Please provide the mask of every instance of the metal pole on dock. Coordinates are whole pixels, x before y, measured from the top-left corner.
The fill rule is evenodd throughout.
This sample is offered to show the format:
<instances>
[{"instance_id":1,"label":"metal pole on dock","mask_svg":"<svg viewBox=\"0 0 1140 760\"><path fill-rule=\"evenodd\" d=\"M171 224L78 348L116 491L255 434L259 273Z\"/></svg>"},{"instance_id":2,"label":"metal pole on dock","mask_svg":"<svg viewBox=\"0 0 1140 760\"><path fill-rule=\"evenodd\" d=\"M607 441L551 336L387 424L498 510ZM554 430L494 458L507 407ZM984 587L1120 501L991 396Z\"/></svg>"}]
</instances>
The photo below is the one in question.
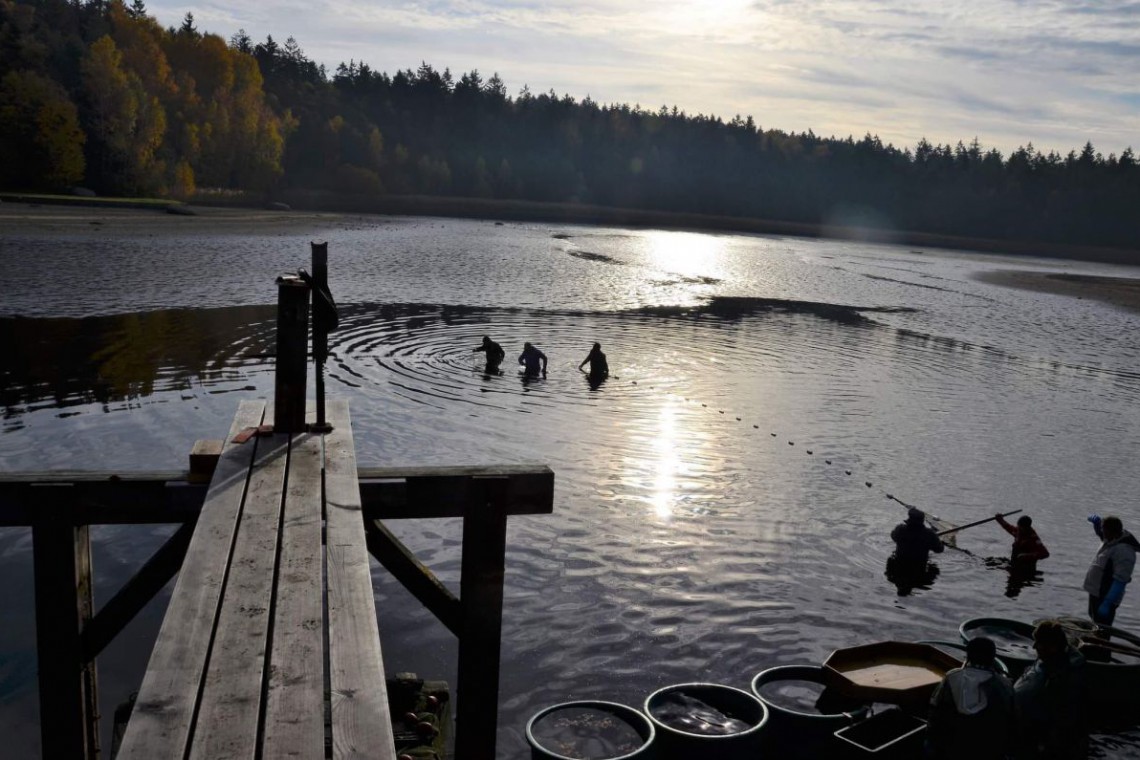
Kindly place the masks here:
<instances>
[{"instance_id":1,"label":"metal pole on dock","mask_svg":"<svg viewBox=\"0 0 1140 760\"><path fill-rule=\"evenodd\" d=\"M286 275L278 278L277 345L274 409L274 431L278 433L302 432L305 428L309 302L310 287L298 276Z\"/></svg>"}]
</instances>

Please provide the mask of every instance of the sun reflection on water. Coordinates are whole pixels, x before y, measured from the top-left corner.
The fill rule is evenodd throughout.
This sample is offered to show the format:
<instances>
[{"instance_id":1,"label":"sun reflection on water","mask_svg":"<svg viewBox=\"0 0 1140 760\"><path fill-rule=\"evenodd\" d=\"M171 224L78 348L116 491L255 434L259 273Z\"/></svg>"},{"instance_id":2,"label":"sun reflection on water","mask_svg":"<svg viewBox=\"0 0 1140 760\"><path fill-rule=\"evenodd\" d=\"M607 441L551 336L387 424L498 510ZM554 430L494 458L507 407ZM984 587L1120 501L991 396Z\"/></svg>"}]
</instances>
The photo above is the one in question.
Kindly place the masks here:
<instances>
[{"instance_id":1,"label":"sun reflection on water","mask_svg":"<svg viewBox=\"0 0 1140 760\"><path fill-rule=\"evenodd\" d=\"M725 239L720 236L696 233L672 231L648 231L642 234L648 244L651 263L663 270L672 274L703 279L720 277L722 258L726 248Z\"/></svg>"},{"instance_id":2,"label":"sun reflection on water","mask_svg":"<svg viewBox=\"0 0 1140 760\"><path fill-rule=\"evenodd\" d=\"M677 424L675 403L670 399L662 407L658 416L657 434L653 441L653 447L657 454L654 482L651 498L654 514L660 519L667 521L672 517L677 488L677 476L682 466L677 447Z\"/></svg>"}]
</instances>

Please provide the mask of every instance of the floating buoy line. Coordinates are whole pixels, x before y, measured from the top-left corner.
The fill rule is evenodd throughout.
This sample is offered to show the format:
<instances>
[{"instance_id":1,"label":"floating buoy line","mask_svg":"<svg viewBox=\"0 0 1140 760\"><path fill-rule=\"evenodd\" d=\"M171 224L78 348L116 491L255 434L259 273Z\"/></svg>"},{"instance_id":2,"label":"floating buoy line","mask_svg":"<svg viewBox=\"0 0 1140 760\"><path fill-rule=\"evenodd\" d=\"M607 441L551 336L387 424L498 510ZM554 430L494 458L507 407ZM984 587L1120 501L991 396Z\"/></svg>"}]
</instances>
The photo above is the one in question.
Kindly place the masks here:
<instances>
[{"instance_id":1,"label":"floating buoy line","mask_svg":"<svg viewBox=\"0 0 1140 760\"><path fill-rule=\"evenodd\" d=\"M686 403L695 404L699 403L701 408L709 409L708 404L685 396L678 396ZM891 493L884 490L882 494L886 499L895 501L904 506L912 506L898 499ZM874 481L864 479L863 483L866 488L870 489L874 488ZM824 458L825 466L831 466L836 462L831 458ZM844 468L843 472L845 476L853 476L853 470ZM808 456L814 456L814 449L803 449ZM760 430L760 424L745 423L751 425L752 429ZM736 422L746 422L742 417L733 415ZM773 438L779 438L779 434L773 431L768 434ZM795 441L790 439L786 441L792 448L796 445ZM715 409L719 414L725 415L727 410ZM655 386L650 386L649 390L655 390ZM637 381L631 381L635 386Z\"/></svg>"}]
</instances>

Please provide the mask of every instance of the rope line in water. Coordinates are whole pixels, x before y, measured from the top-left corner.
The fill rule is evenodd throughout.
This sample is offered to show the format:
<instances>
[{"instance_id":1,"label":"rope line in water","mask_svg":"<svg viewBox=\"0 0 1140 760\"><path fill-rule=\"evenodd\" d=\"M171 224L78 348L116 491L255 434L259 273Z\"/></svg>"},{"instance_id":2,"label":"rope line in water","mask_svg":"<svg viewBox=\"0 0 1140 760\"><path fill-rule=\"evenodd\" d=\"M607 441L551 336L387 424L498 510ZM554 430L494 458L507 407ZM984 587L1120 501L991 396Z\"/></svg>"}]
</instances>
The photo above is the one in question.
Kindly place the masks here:
<instances>
[{"instance_id":1,"label":"rope line in water","mask_svg":"<svg viewBox=\"0 0 1140 760\"><path fill-rule=\"evenodd\" d=\"M912 506L896 498L889 492L883 490L883 496L889 500L893 500L906 507ZM689 403L699 403L702 408L709 408L707 403L697 401L688 397L681 396L682 400ZM868 488L874 488L874 482L867 479L863 484ZM812 449L805 449L806 455L813 456L815 451ZM844 469L845 476L852 476L853 472L849 469ZM826 465L833 465L833 460L828 458L824 459ZM734 416L735 421L744 422L742 416ZM775 432L770 432L770 437L777 438L780 436ZM787 442L789 446L795 446L795 441L789 440ZM716 411L722 415L726 414L725 410L717 409ZM760 429L759 424L752 424L753 429ZM650 386L650 390L656 390L655 386ZM635 386L637 381L631 381Z\"/></svg>"}]
</instances>

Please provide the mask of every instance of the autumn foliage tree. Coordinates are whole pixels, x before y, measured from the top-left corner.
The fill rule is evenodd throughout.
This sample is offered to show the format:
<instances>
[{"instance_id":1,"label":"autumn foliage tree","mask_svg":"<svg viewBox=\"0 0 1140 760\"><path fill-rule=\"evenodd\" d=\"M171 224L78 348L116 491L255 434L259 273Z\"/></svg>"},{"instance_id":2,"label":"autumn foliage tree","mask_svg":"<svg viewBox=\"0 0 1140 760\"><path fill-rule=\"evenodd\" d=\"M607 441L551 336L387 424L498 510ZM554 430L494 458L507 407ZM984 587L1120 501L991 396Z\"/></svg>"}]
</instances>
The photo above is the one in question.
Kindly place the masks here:
<instances>
[{"instance_id":1,"label":"autumn foliage tree","mask_svg":"<svg viewBox=\"0 0 1140 760\"><path fill-rule=\"evenodd\" d=\"M85 164L83 152L84 134L79 124L78 110L61 85L42 75L28 71L10 71L0 79L0 159L0 186L25 187L38 190L51 190L77 183L84 176Z\"/></svg>"},{"instance_id":2,"label":"autumn foliage tree","mask_svg":"<svg viewBox=\"0 0 1140 760\"><path fill-rule=\"evenodd\" d=\"M146 12L142 0L134 0L129 8L119 0L17 2L0 0L0 69L16 73L4 86L5 117L20 124L4 130L3 144L37 147L22 152L20 162L0 170L4 188L57 189L80 180L105 193L188 196L199 186L265 191L280 178L288 115L278 115L268 106L259 67L251 56L232 49L219 36L199 33L192 23L164 31ZM33 125L57 125L51 136L35 133Z\"/></svg>"}]
</instances>

